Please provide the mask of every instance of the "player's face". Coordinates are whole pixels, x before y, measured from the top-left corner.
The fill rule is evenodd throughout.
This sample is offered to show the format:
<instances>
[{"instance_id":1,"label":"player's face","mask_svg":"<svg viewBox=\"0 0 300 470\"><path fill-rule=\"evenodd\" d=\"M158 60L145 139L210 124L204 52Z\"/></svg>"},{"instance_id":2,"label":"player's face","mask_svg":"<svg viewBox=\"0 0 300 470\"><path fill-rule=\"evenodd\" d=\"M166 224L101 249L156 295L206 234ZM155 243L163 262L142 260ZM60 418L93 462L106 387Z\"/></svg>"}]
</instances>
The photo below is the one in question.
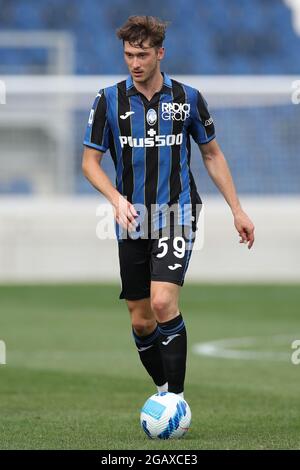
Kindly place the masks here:
<instances>
[{"instance_id":1,"label":"player's face","mask_svg":"<svg viewBox=\"0 0 300 470\"><path fill-rule=\"evenodd\" d=\"M143 48L129 44L129 42L125 41L124 46L124 53L125 61L128 67L130 73L135 81L140 83L147 82L156 72L159 66L159 61L163 58L164 54L164 47L156 48L149 46L149 39L143 43Z\"/></svg>"}]
</instances>

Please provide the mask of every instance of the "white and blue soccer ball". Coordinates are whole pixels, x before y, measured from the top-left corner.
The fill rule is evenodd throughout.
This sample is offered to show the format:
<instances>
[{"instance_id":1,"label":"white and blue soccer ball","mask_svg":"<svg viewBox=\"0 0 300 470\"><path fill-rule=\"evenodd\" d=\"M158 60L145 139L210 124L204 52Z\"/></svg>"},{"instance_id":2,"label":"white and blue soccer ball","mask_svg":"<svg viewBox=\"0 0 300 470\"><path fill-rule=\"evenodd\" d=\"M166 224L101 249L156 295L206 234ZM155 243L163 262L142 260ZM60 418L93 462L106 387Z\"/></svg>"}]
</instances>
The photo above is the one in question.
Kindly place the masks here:
<instances>
[{"instance_id":1,"label":"white and blue soccer ball","mask_svg":"<svg viewBox=\"0 0 300 470\"><path fill-rule=\"evenodd\" d=\"M181 438L189 429L191 421L191 411L187 402L178 395L170 392L162 392L151 396L145 403L141 411L140 420L142 428L149 438L153 439L157 438L162 439Z\"/></svg>"}]
</instances>

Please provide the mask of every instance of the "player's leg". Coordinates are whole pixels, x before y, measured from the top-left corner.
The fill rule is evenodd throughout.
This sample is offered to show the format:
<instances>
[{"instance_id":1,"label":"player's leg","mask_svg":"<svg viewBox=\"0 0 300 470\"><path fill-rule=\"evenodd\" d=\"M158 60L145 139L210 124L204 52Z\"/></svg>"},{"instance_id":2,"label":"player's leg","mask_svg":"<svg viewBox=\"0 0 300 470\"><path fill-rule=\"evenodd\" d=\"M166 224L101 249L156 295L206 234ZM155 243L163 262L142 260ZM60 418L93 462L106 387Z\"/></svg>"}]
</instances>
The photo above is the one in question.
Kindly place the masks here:
<instances>
[{"instance_id":1,"label":"player's leg","mask_svg":"<svg viewBox=\"0 0 300 470\"><path fill-rule=\"evenodd\" d=\"M140 239L136 240L127 239L119 243L119 252L120 270L122 285L122 290L120 295L120 299L126 299L127 306L130 313L131 319L133 336L136 344L141 361L154 382L161 391L165 390L166 379L159 345L159 331L157 327L157 323L150 306L150 266L149 241Z\"/></svg>"},{"instance_id":2,"label":"player's leg","mask_svg":"<svg viewBox=\"0 0 300 470\"><path fill-rule=\"evenodd\" d=\"M167 391L166 378L160 348L160 334L156 319L151 309L150 298L146 298L134 301L132 300L126 300L127 306L131 317L132 331L139 355L141 361L147 371L152 378L158 389L158 391Z\"/></svg>"},{"instance_id":3,"label":"player's leg","mask_svg":"<svg viewBox=\"0 0 300 470\"><path fill-rule=\"evenodd\" d=\"M169 385L169 391L176 393L183 393L186 367L187 349L187 337L185 325L183 318L179 309L179 301L180 287L184 284L184 279L189 263L192 251L194 238L194 231L188 227L176 226L171 225L171 230L166 233L162 233L160 238L154 239L152 245L151 268L151 307L157 320L160 332L163 338L161 341L161 347L167 380Z\"/></svg>"},{"instance_id":4,"label":"player's leg","mask_svg":"<svg viewBox=\"0 0 300 470\"><path fill-rule=\"evenodd\" d=\"M187 338L185 324L178 307L180 286L170 282L155 281L151 281L151 308L155 316L158 323L158 328L161 336L160 341L161 350L168 383L168 391L179 394L183 396L186 367L187 349Z\"/></svg>"}]
</instances>

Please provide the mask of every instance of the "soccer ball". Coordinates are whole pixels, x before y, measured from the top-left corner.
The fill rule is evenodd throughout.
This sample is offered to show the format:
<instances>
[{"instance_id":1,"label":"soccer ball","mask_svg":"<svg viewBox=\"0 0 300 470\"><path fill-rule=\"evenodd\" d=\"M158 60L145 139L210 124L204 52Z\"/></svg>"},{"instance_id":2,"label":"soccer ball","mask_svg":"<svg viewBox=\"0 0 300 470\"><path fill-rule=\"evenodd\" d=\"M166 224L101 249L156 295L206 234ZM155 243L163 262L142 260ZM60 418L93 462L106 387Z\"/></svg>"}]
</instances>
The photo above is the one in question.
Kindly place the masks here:
<instances>
[{"instance_id":1,"label":"soccer ball","mask_svg":"<svg viewBox=\"0 0 300 470\"><path fill-rule=\"evenodd\" d=\"M191 411L189 406L186 401L176 394L168 392L162 392L151 396L145 403L141 411L140 420L142 428L149 438L153 439L155 438L162 439L181 438L189 429L191 421Z\"/></svg>"}]
</instances>

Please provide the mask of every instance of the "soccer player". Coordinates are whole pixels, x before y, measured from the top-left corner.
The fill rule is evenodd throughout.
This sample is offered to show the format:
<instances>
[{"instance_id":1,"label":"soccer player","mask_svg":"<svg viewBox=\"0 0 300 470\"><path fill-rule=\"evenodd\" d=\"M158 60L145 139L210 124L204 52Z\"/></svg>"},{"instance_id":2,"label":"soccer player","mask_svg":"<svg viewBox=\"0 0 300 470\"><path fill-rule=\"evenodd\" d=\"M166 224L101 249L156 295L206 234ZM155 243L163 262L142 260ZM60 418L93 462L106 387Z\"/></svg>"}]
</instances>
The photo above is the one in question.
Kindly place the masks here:
<instances>
[{"instance_id":1,"label":"soccer player","mask_svg":"<svg viewBox=\"0 0 300 470\"><path fill-rule=\"evenodd\" d=\"M235 226L241 238L240 243L246 243L250 249L254 242L254 226L242 208L225 158L216 140L213 120L209 113L205 99L198 90L172 79L159 68L165 52L163 42L167 25L158 18L146 16L132 16L116 33L123 42L124 56L130 75L126 80L99 91L91 110L84 141L83 172L92 185L106 197L114 209L119 255L122 289L119 299L125 299L131 318L133 335L141 361L157 387L158 391L169 391L183 396L186 366L187 342L185 323L179 308L180 288L183 284L192 251L201 201L190 168L190 135L199 146L207 171L231 208ZM116 187L112 183L101 167L102 156L109 148L116 170Z\"/></svg>"}]
</instances>

